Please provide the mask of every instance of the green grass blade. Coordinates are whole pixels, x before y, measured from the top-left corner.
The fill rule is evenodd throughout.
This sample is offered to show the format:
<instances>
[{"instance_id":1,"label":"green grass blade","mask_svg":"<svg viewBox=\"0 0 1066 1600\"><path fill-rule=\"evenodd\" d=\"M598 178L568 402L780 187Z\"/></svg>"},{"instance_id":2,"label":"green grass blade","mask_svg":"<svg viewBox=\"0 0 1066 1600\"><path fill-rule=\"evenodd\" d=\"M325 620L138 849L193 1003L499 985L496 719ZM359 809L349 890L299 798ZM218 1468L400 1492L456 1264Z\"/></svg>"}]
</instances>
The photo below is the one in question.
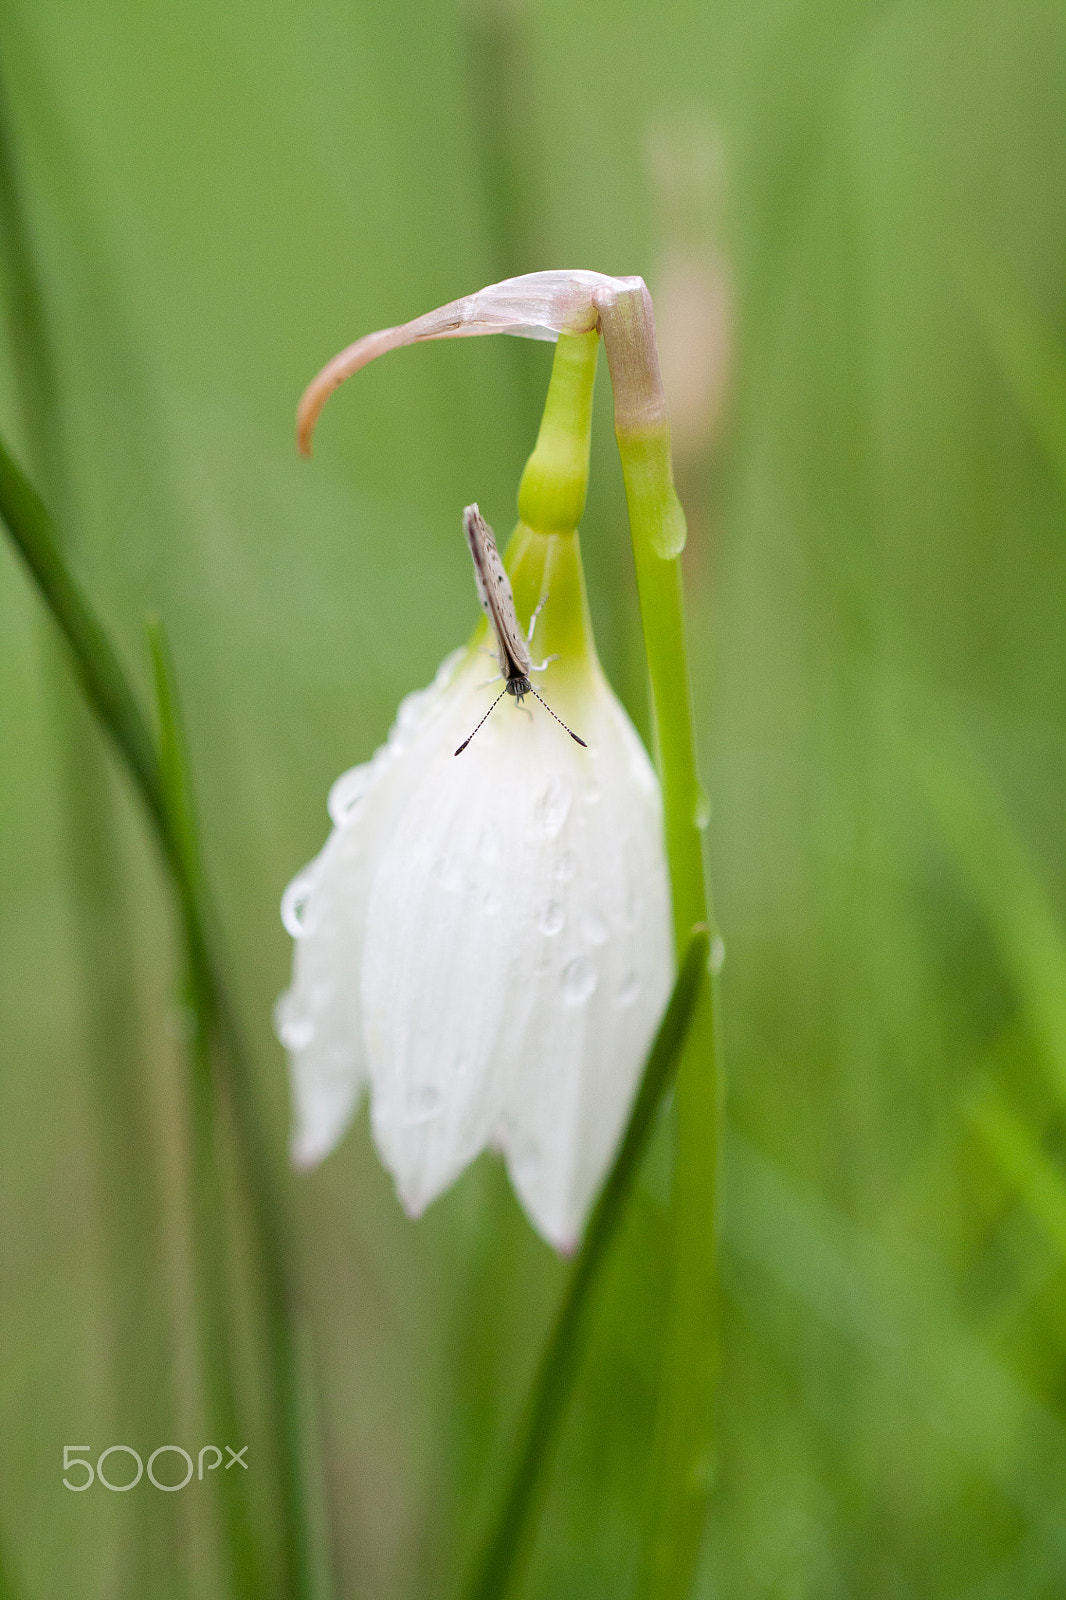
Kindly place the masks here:
<instances>
[{"instance_id":1,"label":"green grass blade","mask_svg":"<svg viewBox=\"0 0 1066 1600\"><path fill-rule=\"evenodd\" d=\"M150 732L116 651L64 560L52 517L5 445L0 440L0 514L72 652L85 693L134 780L172 877L185 920L189 957L204 993L210 995L226 1066L239 1155L253 1218L254 1240L264 1303L281 1485L286 1595L302 1600L314 1593L313 1563L302 1468L304 1450L297 1349L284 1253L282 1217L255 1103L253 1085L218 952L213 920L205 897L186 873L185 843L172 822L163 775Z\"/></svg>"},{"instance_id":2,"label":"green grass blade","mask_svg":"<svg viewBox=\"0 0 1066 1600\"><path fill-rule=\"evenodd\" d=\"M71 650L85 693L104 727L131 772L168 861L176 871L180 865L174 856L160 774L149 729L129 685L127 675L105 632L61 554L61 543L50 513L4 443L0 439L0 514Z\"/></svg>"},{"instance_id":3,"label":"green grass blade","mask_svg":"<svg viewBox=\"0 0 1066 1600\"><path fill-rule=\"evenodd\" d=\"M213 996L201 979L195 931L185 924L188 949L186 984L191 1021L188 1046L192 1170L190 1176L196 1310L200 1323L201 1362L206 1392L206 1413L212 1438L221 1444L232 1441L235 1448L248 1438L241 1416L234 1362L233 1314L227 1273L223 1191L216 1134L218 1113L211 1046L214 1023ZM170 650L161 620L151 616L145 625L155 690L161 780L171 829L182 858L185 881L199 896L202 878L185 740ZM264 1580L265 1563L256 1542L245 1475L224 1471L214 1483L221 1496L231 1594L246 1600L270 1591Z\"/></svg>"},{"instance_id":4,"label":"green grass blade","mask_svg":"<svg viewBox=\"0 0 1066 1600\"><path fill-rule=\"evenodd\" d=\"M546 1469L578 1368L588 1306L600 1271L623 1214L625 1202L650 1137L658 1109L674 1077L701 990L706 980L709 943L706 929L695 930L684 953L674 990L648 1057L639 1089L619 1151L592 1213L528 1398L501 1507L467 1594L470 1600L503 1600L515 1591L525 1565L545 1485Z\"/></svg>"},{"instance_id":5,"label":"green grass blade","mask_svg":"<svg viewBox=\"0 0 1066 1600\"><path fill-rule=\"evenodd\" d=\"M63 646L52 630L42 639L44 678L59 754L58 783L78 971L77 1019L95 1102L95 1166L102 1211L108 1298L108 1391L113 1423L157 1439L174 1437L173 1307L163 1245L165 1230L158 1137L150 1111L152 1067L143 1028L123 837L99 736L70 676ZM22 155L27 143L13 104L13 90L32 74L10 6L0 4L5 50L0 67L0 273L9 329L14 392L26 450L50 499L59 506L70 504L71 459L52 321ZM174 1519L172 1508L162 1496L140 1511L128 1504L122 1545L127 1582L147 1600L165 1591L156 1553Z\"/></svg>"}]
</instances>

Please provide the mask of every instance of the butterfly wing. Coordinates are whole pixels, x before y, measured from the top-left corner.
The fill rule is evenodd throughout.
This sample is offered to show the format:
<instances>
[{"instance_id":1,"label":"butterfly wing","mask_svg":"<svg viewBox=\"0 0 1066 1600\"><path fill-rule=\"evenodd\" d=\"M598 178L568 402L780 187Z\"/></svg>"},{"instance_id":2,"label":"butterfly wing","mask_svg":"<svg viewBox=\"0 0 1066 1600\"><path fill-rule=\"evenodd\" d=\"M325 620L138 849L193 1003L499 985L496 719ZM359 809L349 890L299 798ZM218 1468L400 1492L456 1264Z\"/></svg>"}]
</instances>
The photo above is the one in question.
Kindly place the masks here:
<instances>
[{"instance_id":1,"label":"butterfly wing","mask_svg":"<svg viewBox=\"0 0 1066 1600\"><path fill-rule=\"evenodd\" d=\"M496 546L493 531L481 515L478 506L474 504L464 509L464 528L474 564L475 579L480 602L495 630L501 672L506 679L528 676L531 664L531 655L526 637L518 621L511 585Z\"/></svg>"}]
</instances>

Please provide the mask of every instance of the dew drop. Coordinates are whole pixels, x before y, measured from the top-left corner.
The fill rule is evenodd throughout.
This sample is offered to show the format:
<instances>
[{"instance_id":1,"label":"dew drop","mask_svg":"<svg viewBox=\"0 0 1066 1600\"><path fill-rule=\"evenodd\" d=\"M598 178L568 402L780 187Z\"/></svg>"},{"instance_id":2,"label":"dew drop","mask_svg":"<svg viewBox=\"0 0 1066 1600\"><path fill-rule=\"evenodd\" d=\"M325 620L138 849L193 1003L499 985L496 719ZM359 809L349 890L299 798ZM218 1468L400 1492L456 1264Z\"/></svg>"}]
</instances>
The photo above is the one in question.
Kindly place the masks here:
<instances>
[{"instance_id":1,"label":"dew drop","mask_svg":"<svg viewBox=\"0 0 1066 1600\"><path fill-rule=\"evenodd\" d=\"M640 994L641 986L640 974L635 970L631 969L622 978L618 991L618 1001L620 1006L628 1007L634 1004Z\"/></svg>"},{"instance_id":2,"label":"dew drop","mask_svg":"<svg viewBox=\"0 0 1066 1600\"><path fill-rule=\"evenodd\" d=\"M627 886L623 909L623 923L630 928L635 927L639 921L641 910L641 898L639 890L635 882L630 880Z\"/></svg>"},{"instance_id":3,"label":"dew drop","mask_svg":"<svg viewBox=\"0 0 1066 1600\"><path fill-rule=\"evenodd\" d=\"M556 866L555 875L559 882L568 882L573 880L577 871L577 857L575 852L568 850L561 855Z\"/></svg>"},{"instance_id":4,"label":"dew drop","mask_svg":"<svg viewBox=\"0 0 1066 1600\"><path fill-rule=\"evenodd\" d=\"M456 893L462 886L462 861L458 852L450 851L437 858L432 869L434 877L444 889Z\"/></svg>"},{"instance_id":5,"label":"dew drop","mask_svg":"<svg viewBox=\"0 0 1066 1600\"><path fill-rule=\"evenodd\" d=\"M585 941L594 946L602 946L608 940L608 927L602 916L594 910L586 912L582 920L581 929L582 935Z\"/></svg>"},{"instance_id":6,"label":"dew drop","mask_svg":"<svg viewBox=\"0 0 1066 1600\"><path fill-rule=\"evenodd\" d=\"M315 875L312 869L308 868L296 876L287 887L282 897L281 906L281 918L286 931L295 939L301 939L309 930L306 918L306 910L314 885Z\"/></svg>"},{"instance_id":7,"label":"dew drop","mask_svg":"<svg viewBox=\"0 0 1066 1600\"><path fill-rule=\"evenodd\" d=\"M711 972L716 975L721 972L724 965L726 954L726 949L724 941L720 935L716 935L712 941L709 954L709 967Z\"/></svg>"},{"instance_id":8,"label":"dew drop","mask_svg":"<svg viewBox=\"0 0 1066 1600\"><path fill-rule=\"evenodd\" d=\"M534 808L534 818L537 828L544 837L550 839L556 837L565 823L571 804L571 793L568 783L560 776L556 774L536 801Z\"/></svg>"},{"instance_id":9,"label":"dew drop","mask_svg":"<svg viewBox=\"0 0 1066 1600\"><path fill-rule=\"evenodd\" d=\"M369 762L343 773L330 788L327 803L328 813L334 825L340 827L350 818L369 786L373 773L373 763Z\"/></svg>"},{"instance_id":10,"label":"dew drop","mask_svg":"<svg viewBox=\"0 0 1066 1600\"><path fill-rule=\"evenodd\" d=\"M557 935L562 929L566 920L565 912L561 902L554 900L549 900L540 910L537 916L537 926L542 933L550 937Z\"/></svg>"},{"instance_id":11,"label":"dew drop","mask_svg":"<svg viewBox=\"0 0 1066 1600\"><path fill-rule=\"evenodd\" d=\"M569 1007L578 1007L587 1003L597 987L597 975L593 964L587 957L579 956L567 963L562 972L563 1002Z\"/></svg>"},{"instance_id":12,"label":"dew drop","mask_svg":"<svg viewBox=\"0 0 1066 1600\"><path fill-rule=\"evenodd\" d=\"M287 1050L296 1051L304 1049L312 1042L315 1032L315 1024L302 1002L290 993L282 997L276 1009L275 1022L278 1039Z\"/></svg>"},{"instance_id":13,"label":"dew drop","mask_svg":"<svg viewBox=\"0 0 1066 1600\"><path fill-rule=\"evenodd\" d=\"M440 1110L443 1098L440 1088L433 1084L420 1084L411 1086L408 1097L409 1116L412 1121L417 1122L427 1121L434 1117Z\"/></svg>"},{"instance_id":14,"label":"dew drop","mask_svg":"<svg viewBox=\"0 0 1066 1600\"><path fill-rule=\"evenodd\" d=\"M402 739L409 737L418 727L422 719L423 704L426 698L426 690L418 690L409 694L402 700L397 713L395 724L396 729Z\"/></svg>"}]
</instances>

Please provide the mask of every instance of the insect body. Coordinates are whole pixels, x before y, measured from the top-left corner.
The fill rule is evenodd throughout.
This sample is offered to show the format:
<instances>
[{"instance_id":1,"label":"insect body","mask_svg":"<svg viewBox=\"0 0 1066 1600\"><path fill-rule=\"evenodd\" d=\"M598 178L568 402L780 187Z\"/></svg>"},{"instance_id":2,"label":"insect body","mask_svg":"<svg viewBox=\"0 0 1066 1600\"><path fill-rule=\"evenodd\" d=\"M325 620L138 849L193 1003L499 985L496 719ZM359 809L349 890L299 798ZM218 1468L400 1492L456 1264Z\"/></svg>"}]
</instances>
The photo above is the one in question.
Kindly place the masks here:
<instances>
[{"instance_id":1,"label":"insect body","mask_svg":"<svg viewBox=\"0 0 1066 1600\"><path fill-rule=\"evenodd\" d=\"M473 559L476 585L480 601L494 628L501 674L505 680L506 690L520 702L524 695L532 692L529 677L532 661L528 642L518 621L511 585L496 546L493 531L480 514L479 507L475 504L464 509L464 529Z\"/></svg>"},{"instance_id":2,"label":"insect body","mask_svg":"<svg viewBox=\"0 0 1066 1600\"><path fill-rule=\"evenodd\" d=\"M473 560L476 584L480 602L494 628L501 675L505 681L504 688L468 738L455 751L456 755L462 753L505 693L512 695L519 706L526 695L532 694L580 746L585 747L585 742L563 723L532 686L529 674L534 670L528 640L518 620L511 585L497 548L493 531L481 515L477 504L464 509L464 529Z\"/></svg>"}]
</instances>

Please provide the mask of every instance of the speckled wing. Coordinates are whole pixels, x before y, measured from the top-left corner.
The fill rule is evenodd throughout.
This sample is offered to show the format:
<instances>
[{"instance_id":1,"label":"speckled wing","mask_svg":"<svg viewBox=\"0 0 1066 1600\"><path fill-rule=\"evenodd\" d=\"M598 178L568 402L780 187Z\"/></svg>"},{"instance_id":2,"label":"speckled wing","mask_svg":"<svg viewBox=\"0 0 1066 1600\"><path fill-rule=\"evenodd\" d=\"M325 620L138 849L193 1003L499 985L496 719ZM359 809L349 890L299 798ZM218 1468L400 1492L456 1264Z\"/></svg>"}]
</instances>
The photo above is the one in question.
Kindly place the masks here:
<instances>
[{"instance_id":1,"label":"speckled wing","mask_svg":"<svg viewBox=\"0 0 1066 1600\"><path fill-rule=\"evenodd\" d=\"M510 582L498 552L492 529L481 516L478 506L474 504L464 509L464 530L471 550L479 599L495 630L501 672L506 680L527 676L531 666L531 655L525 635L518 621Z\"/></svg>"}]
</instances>

